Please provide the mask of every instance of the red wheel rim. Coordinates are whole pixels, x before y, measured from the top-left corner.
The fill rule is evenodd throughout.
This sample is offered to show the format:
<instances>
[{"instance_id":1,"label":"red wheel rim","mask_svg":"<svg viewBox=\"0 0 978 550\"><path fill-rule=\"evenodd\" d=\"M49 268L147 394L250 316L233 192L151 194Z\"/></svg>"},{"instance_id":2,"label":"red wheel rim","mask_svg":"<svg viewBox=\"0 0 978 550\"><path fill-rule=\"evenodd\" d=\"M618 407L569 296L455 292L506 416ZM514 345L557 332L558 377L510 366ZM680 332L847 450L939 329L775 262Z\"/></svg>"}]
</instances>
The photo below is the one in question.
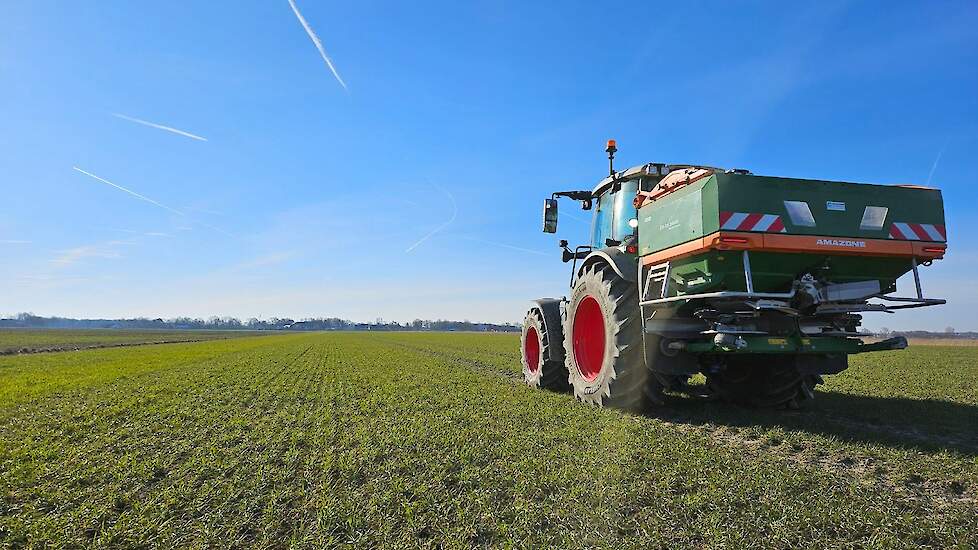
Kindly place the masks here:
<instances>
[{"instance_id":1,"label":"red wheel rim","mask_svg":"<svg viewBox=\"0 0 978 550\"><path fill-rule=\"evenodd\" d=\"M605 324L604 317L599 304L592 296L586 296L578 305L575 313L572 332L574 357L578 369L586 381L594 381L600 373L605 357Z\"/></svg>"},{"instance_id":2,"label":"red wheel rim","mask_svg":"<svg viewBox=\"0 0 978 550\"><path fill-rule=\"evenodd\" d=\"M535 373L539 369L540 361L540 342L537 330L533 326L527 329L524 345L524 355L529 371Z\"/></svg>"}]
</instances>

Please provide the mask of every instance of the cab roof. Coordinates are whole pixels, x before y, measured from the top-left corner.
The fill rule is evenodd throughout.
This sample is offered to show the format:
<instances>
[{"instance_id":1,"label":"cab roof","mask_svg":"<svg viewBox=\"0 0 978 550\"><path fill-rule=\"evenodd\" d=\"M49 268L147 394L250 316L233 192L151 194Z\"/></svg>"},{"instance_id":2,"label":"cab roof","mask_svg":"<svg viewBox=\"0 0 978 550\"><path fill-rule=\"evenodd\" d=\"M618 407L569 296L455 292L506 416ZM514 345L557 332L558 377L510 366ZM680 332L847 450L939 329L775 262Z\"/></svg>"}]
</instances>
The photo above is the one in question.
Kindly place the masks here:
<instances>
[{"instance_id":1,"label":"cab roof","mask_svg":"<svg viewBox=\"0 0 978 550\"><path fill-rule=\"evenodd\" d=\"M595 187L592 192L592 196L597 196L614 183L621 181L626 181L643 177L662 177L675 170L689 168L703 168L724 173L725 169L713 167L696 165L674 165L652 162L639 165L620 171L601 180ZM745 174L750 172L743 171Z\"/></svg>"}]
</instances>

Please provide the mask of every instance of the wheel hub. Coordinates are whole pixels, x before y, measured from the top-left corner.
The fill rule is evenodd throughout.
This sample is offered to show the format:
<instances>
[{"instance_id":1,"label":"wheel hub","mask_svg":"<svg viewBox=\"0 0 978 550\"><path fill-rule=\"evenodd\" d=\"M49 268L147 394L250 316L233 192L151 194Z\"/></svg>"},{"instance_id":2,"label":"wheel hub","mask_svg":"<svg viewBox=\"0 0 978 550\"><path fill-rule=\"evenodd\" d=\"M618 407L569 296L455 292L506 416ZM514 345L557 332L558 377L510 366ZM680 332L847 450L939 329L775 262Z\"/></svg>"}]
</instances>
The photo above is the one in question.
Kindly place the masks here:
<instances>
[{"instance_id":1,"label":"wheel hub","mask_svg":"<svg viewBox=\"0 0 978 550\"><path fill-rule=\"evenodd\" d=\"M524 355L529 371L535 373L539 369L540 363L540 353L541 349L539 335L535 327L531 327L527 330L524 345Z\"/></svg>"},{"instance_id":2,"label":"wheel hub","mask_svg":"<svg viewBox=\"0 0 978 550\"><path fill-rule=\"evenodd\" d=\"M606 341L604 316L598 301L592 296L588 295L578 303L574 317L572 330L574 359L578 369L583 378L588 381L593 381L598 377L604 362Z\"/></svg>"}]
</instances>

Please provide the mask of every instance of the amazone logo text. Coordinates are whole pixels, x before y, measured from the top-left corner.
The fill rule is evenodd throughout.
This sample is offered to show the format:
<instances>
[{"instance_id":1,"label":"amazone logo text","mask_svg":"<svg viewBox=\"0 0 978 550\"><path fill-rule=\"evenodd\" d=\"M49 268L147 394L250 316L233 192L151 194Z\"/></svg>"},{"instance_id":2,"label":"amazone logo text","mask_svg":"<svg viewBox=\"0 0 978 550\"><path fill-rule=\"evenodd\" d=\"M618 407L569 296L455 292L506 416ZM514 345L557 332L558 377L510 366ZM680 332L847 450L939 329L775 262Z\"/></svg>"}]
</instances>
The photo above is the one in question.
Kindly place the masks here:
<instances>
[{"instance_id":1,"label":"amazone logo text","mask_svg":"<svg viewBox=\"0 0 978 550\"><path fill-rule=\"evenodd\" d=\"M866 247L866 242L864 241L843 240L827 239L818 239L816 243L817 245L826 246L853 247L858 248L862 248Z\"/></svg>"}]
</instances>

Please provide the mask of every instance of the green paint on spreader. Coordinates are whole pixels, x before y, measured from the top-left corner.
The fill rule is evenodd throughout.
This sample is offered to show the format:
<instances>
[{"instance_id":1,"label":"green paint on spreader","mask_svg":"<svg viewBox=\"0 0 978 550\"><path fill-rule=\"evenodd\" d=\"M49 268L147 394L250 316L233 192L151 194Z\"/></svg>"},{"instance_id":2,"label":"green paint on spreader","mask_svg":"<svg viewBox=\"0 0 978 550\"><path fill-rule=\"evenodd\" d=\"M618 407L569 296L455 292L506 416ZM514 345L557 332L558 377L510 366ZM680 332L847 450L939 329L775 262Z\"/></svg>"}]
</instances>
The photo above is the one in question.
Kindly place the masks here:
<instances>
[{"instance_id":1,"label":"green paint on spreader","mask_svg":"<svg viewBox=\"0 0 978 550\"><path fill-rule=\"evenodd\" d=\"M780 217L787 234L874 239L888 239L888 229L893 222L944 225L944 213L942 197L940 190L905 186L895 186L771 177L739 174L718 173L645 205L638 210L640 255L644 255L660 251L714 233L720 229L721 212L775 215ZM785 201L803 202L808 205L815 225L811 226L796 223L789 214ZM866 207L880 207L888 209L883 223L877 228L862 226Z\"/></svg>"},{"instance_id":2,"label":"green paint on spreader","mask_svg":"<svg viewBox=\"0 0 978 550\"><path fill-rule=\"evenodd\" d=\"M770 177L729 173L715 173L709 177L642 206L639 211L639 255L655 253L725 230L792 235L815 235L844 239L887 239L892 222L944 225L944 214L941 192L935 189ZM813 249L811 254L792 252L751 252L751 263L755 290L765 292L786 291L801 274L810 273L837 283L878 280L883 290L891 289L899 277L912 269L909 258L853 255ZM674 294L697 293L719 290L746 290L741 253L710 250L672 262ZM723 212L732 213L739 219L745 214L776 216L781 226L747 227L721 227L720 222ZM814 225L805 225L803 220L792 219L785 201L807 204ZM863 224L867 207L886 208L885 215L875 227Z\"/></svg>"}]
</instances>

